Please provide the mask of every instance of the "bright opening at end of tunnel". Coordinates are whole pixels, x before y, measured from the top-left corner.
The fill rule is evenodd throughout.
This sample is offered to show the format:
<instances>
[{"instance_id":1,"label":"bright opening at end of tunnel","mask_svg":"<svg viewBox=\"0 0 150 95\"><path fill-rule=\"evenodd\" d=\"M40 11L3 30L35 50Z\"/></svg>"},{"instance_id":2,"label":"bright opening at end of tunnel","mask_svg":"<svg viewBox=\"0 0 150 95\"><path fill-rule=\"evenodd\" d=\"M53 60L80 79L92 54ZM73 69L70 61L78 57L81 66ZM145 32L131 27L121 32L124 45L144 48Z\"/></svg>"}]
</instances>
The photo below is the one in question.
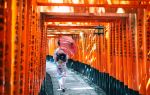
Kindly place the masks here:
<instances>
[{"instance_id":1,"label":"bright opening at end of tunnel","mask_svg":"<svg viewBox=\"0 0 150 95\"><path fill-rule=\"evenodd\" d=\"M83 32L80 32L80 37L83 37Z\"/></svg>"},{"instance_id":2,"label":"bright opening at end of tunnel","mask_svg":"<svg viewBox=\"0 0 150 95\"><path fill-rule=\"evenodd\" d=\"M118 8L117 11L117 13L125 13L124 9L122 8Z\"/></svg>"}]
</instances>

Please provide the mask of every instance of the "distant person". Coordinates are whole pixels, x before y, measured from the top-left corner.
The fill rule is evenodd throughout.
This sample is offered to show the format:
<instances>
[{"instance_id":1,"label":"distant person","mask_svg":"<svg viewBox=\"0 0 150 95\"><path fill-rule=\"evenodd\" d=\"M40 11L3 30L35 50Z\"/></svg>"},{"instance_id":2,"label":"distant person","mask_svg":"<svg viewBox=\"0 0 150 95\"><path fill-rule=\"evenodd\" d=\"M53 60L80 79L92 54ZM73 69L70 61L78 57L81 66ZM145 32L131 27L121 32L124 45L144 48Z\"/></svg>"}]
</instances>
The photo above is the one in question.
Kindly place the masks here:
<instances>
[{"instance_id":1,"label":"distant person","mask_svg":"<svg viewBox=\"0 0 150 95\"><path fill-rule=\"evenodd\" d=\"M66 71L67 69L66 64L68 60L68 57L66 53L59 47L55 50L53 57L55 64L56 62L57 70L57 77L59 85L60 90L62 90L62 92L65 92L65 83ZM58 42L58 46L60 46L59 40Z\"/></svg>"}]
</instances>

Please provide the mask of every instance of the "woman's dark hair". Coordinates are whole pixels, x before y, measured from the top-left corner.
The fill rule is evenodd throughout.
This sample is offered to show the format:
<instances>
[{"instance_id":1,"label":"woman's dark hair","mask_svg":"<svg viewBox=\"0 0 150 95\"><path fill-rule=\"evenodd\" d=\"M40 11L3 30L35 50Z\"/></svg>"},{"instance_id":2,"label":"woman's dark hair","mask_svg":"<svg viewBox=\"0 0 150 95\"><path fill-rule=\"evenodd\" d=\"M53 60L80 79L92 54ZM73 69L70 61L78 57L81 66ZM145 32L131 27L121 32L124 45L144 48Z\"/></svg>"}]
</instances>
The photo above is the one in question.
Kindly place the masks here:
<instances>
[{"instance_id":1,"label":"woman's dark hair","mask_svg":"<svg viewBox=\"0 0 150 95\"><path fill-rule=\"evenodd\" d=\"M62 53L58 54L57 55L57 60L62 60L64 63L67 59L67 58L66 54Z\"/></svg>"},{"instance_id":2,"label":"woman's dark hair","mask_svg":"<svg viewBox=\"0 0 150 95\"><path fill-rule=\"evenodd\" d=\"M58 46L60 46L60 40L58 40Z\"/></svg>"}]
</instances>

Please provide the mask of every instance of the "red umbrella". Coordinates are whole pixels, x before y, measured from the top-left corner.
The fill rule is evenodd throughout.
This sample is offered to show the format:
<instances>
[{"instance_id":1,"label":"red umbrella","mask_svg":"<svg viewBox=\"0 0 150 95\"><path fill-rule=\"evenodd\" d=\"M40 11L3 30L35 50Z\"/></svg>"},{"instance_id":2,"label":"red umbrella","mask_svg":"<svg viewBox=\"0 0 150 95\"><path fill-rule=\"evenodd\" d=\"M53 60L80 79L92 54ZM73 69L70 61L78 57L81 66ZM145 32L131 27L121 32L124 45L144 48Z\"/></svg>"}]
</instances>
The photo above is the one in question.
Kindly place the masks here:
<instances>
[{"instance_id":1,"label":"red umbrella","mask_svg":"<svg viewBox=\"0 0 150 95\"><path fill-rule=\"evenodd\" d=\"M63 36L59 38L60 46L60 48L64 50L64 52L68 54L69 56L73 56L74 55L76 51L76 47L75 42L72 38L73 37L67 36Z\"/></svg>"}]
</instances>

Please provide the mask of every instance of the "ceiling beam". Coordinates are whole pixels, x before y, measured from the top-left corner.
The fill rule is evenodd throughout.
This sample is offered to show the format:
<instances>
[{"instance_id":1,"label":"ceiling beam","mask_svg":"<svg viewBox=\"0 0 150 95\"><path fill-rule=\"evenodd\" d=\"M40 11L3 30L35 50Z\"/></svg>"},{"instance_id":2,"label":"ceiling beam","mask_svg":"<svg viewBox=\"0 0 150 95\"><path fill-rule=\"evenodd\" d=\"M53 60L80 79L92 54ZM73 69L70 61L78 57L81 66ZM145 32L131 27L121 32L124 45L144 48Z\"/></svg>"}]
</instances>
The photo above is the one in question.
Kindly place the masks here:
<instances>
[{"instance_id":1,"label":"ceiling beam","mask_svg":"<svg viewBox=\"0 0 150 95\"><path fill-rule=\"evenodd\" d=\"M98 25L92 26L72 26L60 25L62 26L58 25L47 25L47 29L52 29L57 30L61 29L59 30L72 29L93 29Z\"/></svg>"},{"instance_id":2,"label":"ceiling beam","mask_svg":"<svg viewBox=\"0 0 150 95\"><path fill-rule=\"evenodd\" d=\"M150 4L141 4L143 5L138 4L134 3L136 4L110 4L112 5L108 4L80 4L66 3L47 3L37 2L37 5L40 6L64 6L77 7L99 7L112 8L121 8L119 7L124 8L147 8Z\"/></svg>"},{"instance_id":3,"label":"ceiling beam","mask_svg":"<svg viewBox=\"0 0 150 95\"><path fill-rule=\"evenodd\" d=\"M114 18L110 17L111 18L107 17L102 17L95 19L97 18L93 18L92 17L88 18L47 18L46 17L45 22L112 22L117 20L121 20L123 18L119 18L115 17Z\"/></svg>"},{"instance_id":4,"label":"ceiling beam","mask_svg":"<svg viewBox=\"0 0 150 95\"><path fill-rule=\"evenodd\" d=\"M46 17L45 22L111 22L116 21L114 20L118 18L113 19L111 18L101 18L97 19L85 18L54 18L56 19L52 18L47 18Z\"/></svg>"},{"instance_id":5,"label":"ceiling beam","mask_svg":"<svg viewBox=\"0 0 150 95\"><path fill-rule=\"evenodd\" d=\"M129 14L125 14L109 13L101 14L97 15L84 13L83 14L73 13L59 13L47 12L43 12L45 13L41 13L45 15L45 21L48 22L111 22L116 20L125 18L129 16Z\"/></svg>"},{"instance_id":6,"label":"ceiling beam","mask_svg":"<svg viewBox=\"0 0 150 95\"><path fill-rule=\"evenodd\" d=\"M120 18L124 17L128 17L130 15L126 13L119 13L121 14L117 13L101 13L97 14L91 13L74 13L68 12L70 13L65 13L51 12L41 12L41 14L45 14L43 15L53 17L55 16L56 18L56 16L60 17L64 16L62 17L73 17L71 16L78 17L87 17L85 16L90 17L94 17L92 16L97 17L122 17Z\"/></svg>"}]
</instances>

